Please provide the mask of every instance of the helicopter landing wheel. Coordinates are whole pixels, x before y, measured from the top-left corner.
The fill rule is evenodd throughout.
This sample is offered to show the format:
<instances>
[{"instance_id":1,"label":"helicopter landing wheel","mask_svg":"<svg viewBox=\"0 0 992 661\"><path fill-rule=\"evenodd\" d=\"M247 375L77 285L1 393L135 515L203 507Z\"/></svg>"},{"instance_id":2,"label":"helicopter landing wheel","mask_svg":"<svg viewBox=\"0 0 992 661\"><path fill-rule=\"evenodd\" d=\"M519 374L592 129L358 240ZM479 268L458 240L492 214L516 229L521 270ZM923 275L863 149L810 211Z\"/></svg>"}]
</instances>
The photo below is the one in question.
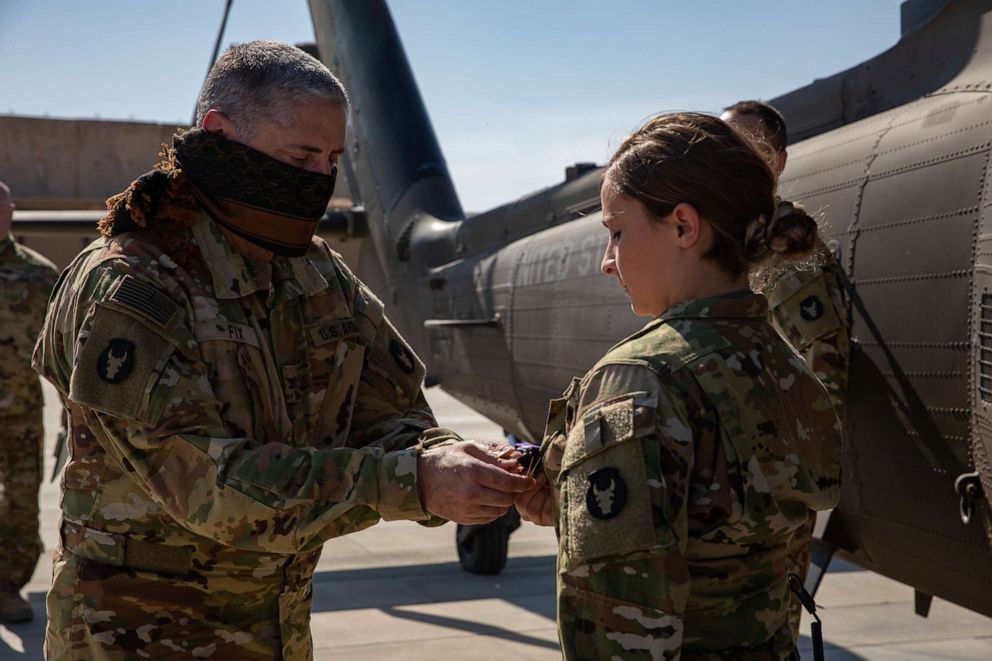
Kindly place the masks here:
<instances>
[{"instance_id":1,"label":"helicopter landing wheel","mask_svg":"<svg viewBox=\"0 0 992 661\"><path fill-rule=\"evenodd\" d=\"M500 573L506 566L508 554L508 542L510 534L520 526L520 516L513 507L505 515L490 523L481 525L457 525L456 544L461 567L470 573L482 575L492 575Z\"/></svg>"}]
</instances>

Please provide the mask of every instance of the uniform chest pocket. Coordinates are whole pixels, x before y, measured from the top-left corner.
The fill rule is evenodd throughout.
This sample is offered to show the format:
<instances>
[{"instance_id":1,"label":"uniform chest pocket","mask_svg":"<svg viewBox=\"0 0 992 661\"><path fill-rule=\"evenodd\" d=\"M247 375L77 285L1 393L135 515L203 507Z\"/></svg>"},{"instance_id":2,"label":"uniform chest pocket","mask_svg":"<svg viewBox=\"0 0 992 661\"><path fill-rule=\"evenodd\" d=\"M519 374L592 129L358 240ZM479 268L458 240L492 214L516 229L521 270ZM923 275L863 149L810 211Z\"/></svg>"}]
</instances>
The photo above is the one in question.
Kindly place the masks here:
<instances>
[{"instance_id":1,"label":"uniform chest pocket","mask_svg":"<svg viewBox=\"0 0 992 661\"><path fill-rule=\"evenodd\" d=\"M274 398L274 375L270 373L263 355L261 342L265 341L252 326L216 318L196 321L194 329L195 336L211 388L218 400L230 405L224 408L222 415L232 434L255 433L255 412L267 406Z\"/></svg>"},{"instance_id":2,"label":"uniform chest pocket","mask_svg":"<svg viewBox=\"0 0 992 661\"><path fill-rule=\"evenodd\" d=\"M307 395L306 414L314 430L314 437L319 445L326 447L343 445L346 440L361 378L366 349L355 320L350 318L307 327L309 349L309 367L313 385Z\"/></svg>"},{"instance_id":3,"label":"uniform chest pocket","mask_svg":"<svg viewBox=\"0 0 992 661\"><path fill-rule=\"evenodd\" d=\"M232 397L240 397L244 386L250 386L253 391L267 391L267 379L264 373L264 364L261 359L261 347L259 335L252 326L221 320L202 320L195 323L195 336L208 370L211 383L220 398L226 402Z\"/></svg>"},{"instance_id":4,"label":"uniform chest pocket","mask_svg":"<svg viewBox=\"0 0 992 661\"><path fill-rule=\"evenodd\" d=\"M666 542L655 523L642 440L649 432L643 416L636 415L636 394L610 401L587 412L573 425L567 436L558 485L561 490L562 557L559 570L564 572L594 561L650 549Z\"/></svg>"}]
</instances>

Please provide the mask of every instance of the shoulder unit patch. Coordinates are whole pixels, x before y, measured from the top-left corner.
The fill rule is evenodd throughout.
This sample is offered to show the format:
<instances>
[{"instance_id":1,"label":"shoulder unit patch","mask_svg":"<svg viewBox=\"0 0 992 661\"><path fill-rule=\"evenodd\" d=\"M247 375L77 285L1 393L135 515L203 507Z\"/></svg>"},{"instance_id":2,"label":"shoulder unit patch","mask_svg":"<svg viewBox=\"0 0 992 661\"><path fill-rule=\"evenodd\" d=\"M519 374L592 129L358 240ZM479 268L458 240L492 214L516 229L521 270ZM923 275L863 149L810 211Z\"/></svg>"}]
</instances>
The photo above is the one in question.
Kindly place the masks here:
<instances>
[{"instance_id":1,"label":"shoulder unit patch","mask_svg":"<svg viewBox=\"0 0 992 661\"><path fill-rule=\"evenodd\" d=\"M823 316L825 309L824 304L817 295L811 295L804 299L800 303L800 314L803 319L811 322L816 320Z\"/></svg>"},{"instance_id":2,"label":"shoulder unit patch","mask_svg":"<svg viewBox=\"0 0 992 661\"><path fill-rule=\"evenodd\" d=\"M613 467L605 467L591 473L588 477L589 484L586 494L586 505L589 512L594 518L602 520L610 519L618 515L623 509L627 499L627 492L626 485L617 468Z\"/></svg>"},{"instance_id":3,"label":"shoulder unit patch","mask_svg":"<svg viewBox=\"0 0 992 661\"><path fill-rule=\"evenodd\" d=\"M120 338L112 338L99 356L96 367L98 375L104 382L111 384L118 384L125 380L133 368L135 359L135 346L133 342Z\"/></svg>"}]
</instances>

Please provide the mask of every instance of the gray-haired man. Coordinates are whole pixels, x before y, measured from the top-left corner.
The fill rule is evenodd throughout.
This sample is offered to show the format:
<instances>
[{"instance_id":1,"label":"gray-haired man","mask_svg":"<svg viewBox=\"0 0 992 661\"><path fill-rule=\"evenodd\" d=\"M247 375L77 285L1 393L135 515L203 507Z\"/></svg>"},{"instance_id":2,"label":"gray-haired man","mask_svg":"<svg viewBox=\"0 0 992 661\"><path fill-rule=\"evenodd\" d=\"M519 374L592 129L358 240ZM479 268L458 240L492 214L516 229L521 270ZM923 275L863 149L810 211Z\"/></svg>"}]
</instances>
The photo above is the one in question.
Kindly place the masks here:
<instances>
[{"instance_id":1,"label":"gray-haired man","mask_svg":"<svg viewBox=\"0 0 992 661\"><path fill-rule=\"evenodd\" d=\"M48 658L129 658L186 655L200 657L311 659L309 624L312 576L324 540L370 526L381 518L476 523L499 517L532 480L508 471L516 462L496 458L497 451L438 428L421 391L424 367L385 317L382 304L313 233L332 193L337 160L344 148L347 96L336 79L318 61L283 43L253 42L231 48L217 61L201 93L196 129L178 135L165 161L108 202L110 210L100 226L104 236L78 257L57 289L34 364L57 387L69 411L71 457L64 478L62 538L49 599Z\"/></svg>"}]
</instances>

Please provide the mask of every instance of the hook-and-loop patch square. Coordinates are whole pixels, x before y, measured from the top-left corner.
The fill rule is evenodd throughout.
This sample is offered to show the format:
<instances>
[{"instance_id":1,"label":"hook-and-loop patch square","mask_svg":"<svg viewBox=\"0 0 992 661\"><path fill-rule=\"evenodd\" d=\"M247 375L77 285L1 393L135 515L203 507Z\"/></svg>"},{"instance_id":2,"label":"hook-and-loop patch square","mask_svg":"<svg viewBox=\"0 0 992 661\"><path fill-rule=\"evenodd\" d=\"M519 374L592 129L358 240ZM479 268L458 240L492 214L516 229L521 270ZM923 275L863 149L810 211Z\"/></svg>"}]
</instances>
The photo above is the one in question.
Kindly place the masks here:
<instances>
[{"instance_id":1,"label":"hook-and-loop patch square","mask_svg":"<svg viewBox=\"0 0 992 661\"><path fill-rule=\"evenodd\" d=\"M561 572L602 559L649 549L658 545L658 537L651 505L643 443L648 433L635 427L640 419L645 424L649 419L635 416L635 396L631 395L595 408L576 421L568 434L559 483L562 493L562 534L564 549Z\"/></svg>"},{"instance_id":2,"label":"hook-and-loop patch square","mask_svg":"<svg viewBox=\"0 0 992 661\"><path fill-rule=\"evenodd\" d=\"M148 425L157 422L164 409L165 397L158 397L152 406L152 393L174 351L173 343L145 321L122 311L119 307L98 304L89 322L88 333L79 349L70 381L69 399L83 406L126 419L137 420Z\"/></svg>"}]
</instances>

